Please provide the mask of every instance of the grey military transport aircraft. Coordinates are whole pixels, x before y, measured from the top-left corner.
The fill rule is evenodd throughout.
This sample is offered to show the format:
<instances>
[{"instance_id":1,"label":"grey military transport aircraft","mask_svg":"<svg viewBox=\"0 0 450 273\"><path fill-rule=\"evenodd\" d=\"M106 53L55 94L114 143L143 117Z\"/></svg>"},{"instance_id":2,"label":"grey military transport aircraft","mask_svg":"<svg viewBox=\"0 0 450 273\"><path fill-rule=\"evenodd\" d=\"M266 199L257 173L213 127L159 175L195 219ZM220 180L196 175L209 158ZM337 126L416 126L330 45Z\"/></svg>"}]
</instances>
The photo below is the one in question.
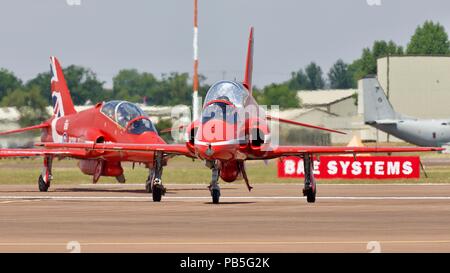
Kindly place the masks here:
<instances>
[{"instance_id":1,"label":"grey military transport aircraft","mask_svg":"<svg viewBox=\"0 0 450 273\"><path fill-rule=\"evenodd\" d=\"M396 112L387 98L383 89L376 78L371 77L363 78L364 119L365 123L405 141L420 146L431 146L438 147L450 144L450 119L421 119L407 116Z\"/></svg>"}]
</instances>

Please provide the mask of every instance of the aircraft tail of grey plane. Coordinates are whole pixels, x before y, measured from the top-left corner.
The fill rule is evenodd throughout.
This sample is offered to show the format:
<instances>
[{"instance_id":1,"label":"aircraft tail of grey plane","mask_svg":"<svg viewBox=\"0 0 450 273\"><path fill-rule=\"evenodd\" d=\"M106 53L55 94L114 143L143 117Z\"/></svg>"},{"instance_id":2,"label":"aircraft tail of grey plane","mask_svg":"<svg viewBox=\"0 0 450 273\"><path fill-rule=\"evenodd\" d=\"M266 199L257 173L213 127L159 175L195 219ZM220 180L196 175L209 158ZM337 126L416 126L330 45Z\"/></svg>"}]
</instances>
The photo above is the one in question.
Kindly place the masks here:
<instances>
[{"instance_id":1,"label":"aircraft tail of grey plane","mask_svg":"<svg viewBox=\"0 0 450 273\"><path fill-rule=\"evenodd\" d=\"M362 80L363 88L364 120L365 123L405 141L420 146L443 146L450 142L450 119L423 119L410 117L396 112L387 97L383 89L376 78L365 78Z\"/></svg>"},{"instance_id":2,"label":"aircraft tail of grey plane","mask_svg":"<svg viewBox=\"0 0 450 273\"><path fill-rule=\"evenodd\" d=\"M402 118L402 115L396 112L387 98L385 93L383 89L376 78L365 78L362 82L363 86L364 118L366 124L382 123L386 124L395 123L397 120Z\"/></svg>"}]
</instances>

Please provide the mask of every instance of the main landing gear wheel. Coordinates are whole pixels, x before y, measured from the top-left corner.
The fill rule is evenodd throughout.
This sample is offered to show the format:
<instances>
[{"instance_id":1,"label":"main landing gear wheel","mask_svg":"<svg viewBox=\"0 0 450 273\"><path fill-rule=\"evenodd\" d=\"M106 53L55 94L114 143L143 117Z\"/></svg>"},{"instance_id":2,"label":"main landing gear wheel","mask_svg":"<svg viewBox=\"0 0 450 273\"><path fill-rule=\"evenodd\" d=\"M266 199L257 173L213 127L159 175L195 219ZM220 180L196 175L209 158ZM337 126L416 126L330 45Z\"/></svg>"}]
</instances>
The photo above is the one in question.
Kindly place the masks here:
<instances>
[{"instance_id":1,"label":"main landing gear wheel","mask_svg":"<svg viewBox=\"0 0 450 273\"><path fill-rule=\"evenodd\" d=\"M306 189L303 190L303 195L306 196L308 204L309 203L315 203L316 197L316 191L314 189L310 188Z\"/></svg>"},{"instance_id":2,"label":"main landing gear wheel","mask_svg":"<svg viewBox=\"0 0 450 273\"><path fill-rule=\"evenodd\" d=\"M305 154L303 158L304 162L304 170L305 176L303 194L306 198L308 203L315 203L316 199L317 188L314 175L313 169L314 159L312 154Z\"/></svg>"},{"instance_id":3,"label":"main landing gear wheel","mask_svg":"<svg viewBox=\"0 0 450 273\"><path fill-rule=\"evenodd\" d=\"M152 197L154 202L160 202L162 198L162 197L165 193L166 189L165 188L161 183L161 182L156 179L155 178L155 183L154 181L152 188L151 186L152 192Z\"/></svg>"},{"instance_id":4,"label":"main landing gear wheel","mask_svg":"<svg viewBox=\"0 0 450 273\"><path fill-rule=\"evenodd\" d=\"M43 165L44 165L41 173L38 179L38 187L40 192L47 192L50 186L50 183L52 179L52 164L53 158L49 156L45 156L44 159Z\"/></svg>"},{"instance_id":5,"label":"main landing gear wheel","mask_svg":"<svg viewBox=\"0 0 450 273\"><path fill-rule=\"evenodd\" d=\"M162 198L162 197L166 192L166 188L164 187L161 179L163 170L163 154L158 152L155 155L154 165L152 169L150 169L150 172L148 178L146 182L146 190L148 193L152 193L152 198L154 202L160 202Z\"/></svg>"},{"instance_id":6,"label":"main landing gear wheel","mask_svg":"<svg viewBox=\"0 0 450 273\"><path fill-rule=\"evenodd\" d=\"M50 186L50 180L47 184L44 180L42 175L40 175L38 181L39 191L42 192L47 192Z\"/></svg>"},{"instance_id":7,"label":"main landing gear wheel","mask_svg":"<svg viewBox=\"0 0 450 273\"><path fill-rule=\"evenodd\" d=\"M217 204L219 203L220 195L220 190L218 189L213 189L211 190L212 202L213 204Z\"/></svg>"},{"instance_id":8,"label":"main landing gear wheel","mask_svg":"<svg viewBox=\"0 0 450 273\"><path fill-rule=\"evenodd\" d=\"M220 174L220 170L219 167L216 162L207 162L207 166L211 168L212 172L212 177L211 182L208 188L209 188L211 195L213 204L217 204L219 203L220 195L220 188L218 182Z\"/></svg>"},{"instance_id":9,"label":"main landing gear wheel","mask_svg":"<svg viewBox=\"0 0 450 273\"><path fill-rule=\"evenodd\" d=\"M160 202L162 198L162 190L161 188L156 186L156 187L153 188L152 193L153 201L156 202Z\"/></svg>"}]
</instances>

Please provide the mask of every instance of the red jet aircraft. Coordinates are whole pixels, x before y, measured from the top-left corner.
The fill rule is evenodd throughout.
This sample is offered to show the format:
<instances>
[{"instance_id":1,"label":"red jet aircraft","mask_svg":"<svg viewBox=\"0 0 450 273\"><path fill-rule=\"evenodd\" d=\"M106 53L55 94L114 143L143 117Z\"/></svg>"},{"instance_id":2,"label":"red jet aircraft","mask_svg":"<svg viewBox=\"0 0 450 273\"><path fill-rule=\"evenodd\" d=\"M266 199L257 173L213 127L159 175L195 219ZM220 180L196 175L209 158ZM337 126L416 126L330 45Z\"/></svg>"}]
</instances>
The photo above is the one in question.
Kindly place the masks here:
<instances>
[{"instance_id":1,"label":"red jet aircraft","mask_svg":"<svg viewBox=\"0 0 450 273\"><path fill-rule=\"evenodd\" d=\"M153 144L165 144L164 140L159 136L154 126L146 114L135 104L125 101L116 100L98 103L92 108L78 112L76 111L59 62L55 57L51 57L51 92L53 107L53 117L39 125L1 133L3 135L22 132L31 130L42 129L41 142L46 143L61 143L63 147L54 149L0 149L0 157L22 157L43 156L44 166L38 180L39 190L44 192L48 190L52 177L52 162L54 158L62 158L69 157L79 159L78 167L85 174L93 176L93 183L97 182L101 176L115 176L118 182L124 183L125 179L121 162L125 161L143 163L149 170L149 176L146 183L146 192L152 192L154 201L160 201L165 191L161 180L162 170L169 157L164 155L162 151L145 152L133 151L106 151L79 149L67 149L63 144L80 142L94 145L100 143L130 143Z\"/></svg>"},{"instance_id":2,"label":"red jet aircraft","mask_svg":"<svg viewBox=\"0 0 450 273\"><path fill-rule=\"evenodd\" d=\"M325 146L278 146L271 142L271 128L266 120L274 120L280 122L338 133L343 133L334 130L278 118L267 116L252 96L253 42L253 27L250 32L246 65L246 73L243 83L232 81L221 81L214 84L207 93L200 119L193 122L186 127L186 144L160 144L156 141L150 144L145 144L141 138L131 144L123 143L108 143L108 141L92 141L88 143L74 143L78 139L70 140L66 143L44 142L46 143L37 144L47 148L76 150L80 153L85 152L96 154L110 151L119 152L139 152L150 155L160 152L163 156L182 155L203 160L212 171L212 178L209 188L213 203L218 203L220 196L219 178L227 182L234 182L242 177L251 191L244 164L246 160L266 160L288 156L297 156L303 158L305 175L303 194L307 198L307 202L315 202L317 189L313 173L313 156L324 154L339 154L380 153L409 152L441 151L441 148L427 147L347 147ZM65 123L61 121L61 126Z\"/></svg>"}]
</instances>

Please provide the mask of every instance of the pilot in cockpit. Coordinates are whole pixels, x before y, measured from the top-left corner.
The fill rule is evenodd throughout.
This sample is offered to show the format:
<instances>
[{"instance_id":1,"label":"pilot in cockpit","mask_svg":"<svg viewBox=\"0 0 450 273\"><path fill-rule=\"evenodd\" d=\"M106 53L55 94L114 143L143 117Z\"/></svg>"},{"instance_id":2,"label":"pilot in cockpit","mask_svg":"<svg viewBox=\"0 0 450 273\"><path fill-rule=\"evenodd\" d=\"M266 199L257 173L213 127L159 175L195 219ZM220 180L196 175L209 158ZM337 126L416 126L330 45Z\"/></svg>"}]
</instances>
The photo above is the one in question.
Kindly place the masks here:
<instances>
[{"instance_id":1,"label":"pilot in cockpit","mask_svg":"<svg viewBox=\"0 0 450 273\"><path fill-rule=\"evenodd\" d=\"M221 96L216 99L217 100L222 100L230 102L231 105L232 103L228 96Z\"/></svg>"}]
</instances>

